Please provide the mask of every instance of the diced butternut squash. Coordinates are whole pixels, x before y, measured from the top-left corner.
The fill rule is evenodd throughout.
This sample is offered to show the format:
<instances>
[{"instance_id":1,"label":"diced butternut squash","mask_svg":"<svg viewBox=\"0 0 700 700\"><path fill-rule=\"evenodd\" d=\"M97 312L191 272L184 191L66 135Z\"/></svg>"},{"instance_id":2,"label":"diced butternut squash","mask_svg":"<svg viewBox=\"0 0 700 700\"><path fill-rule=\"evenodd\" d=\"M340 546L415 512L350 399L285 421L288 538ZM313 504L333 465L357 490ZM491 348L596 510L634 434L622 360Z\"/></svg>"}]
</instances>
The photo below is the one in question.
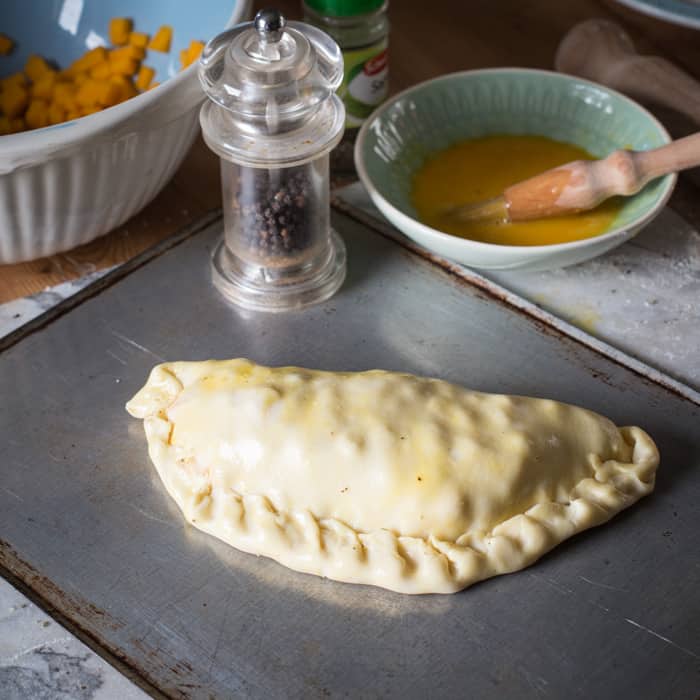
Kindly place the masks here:
<instances>
[{"instance_id":1,"label":"diced butternut squash","mask_svg":"<svg viewBox=\"0 0 700 700\"><path fill-rule=\"evenodd\" d=\"M186 50L181 50L180 55L181 65L182 69L186 68L198 59L204 47L204 43L200 41L192 40L189 46Z\"/></svg>"},{"instance_id":2,"label":"diced butternut squash","mask_svg":"<svg viewBox=\"0 0 700 700\"><path fill-rule=\"evenodd\" d=\"M46 72L37 80L32 84L31 94L33 98L44 99L48 101L52 99L54 90L57 82L57 75L56 71L51 70Z\"/></svg>"},{"instance_id":3,"label":"diced butternut squash","mask_svg":"<svg viewBox=\"0 0 700 700\"><path fill-rule=\"evenodd\" d=\"M111 76L112 72L111 66L108 60L103 62L99 63L90 69L89 73L90 77L99 80L103 80L107 79Z\"/></svg>"},{"instance_id":4,"label":"diced butternut squash","mask_svg":"<svg viewBox=\"0 0 700 700\"><path fill-rule=\"evenodd\" d=\"M60 101L54 100L54 103L63 108L66 113L73 111L78 111L78 106L77 101L74 94L73 96L67 97Z\"/></svg>"},{"instance_id":5,"label":"diced butternut squash","mask_svg":"<svg viewBox=\"0 0 700 700\"><path fill-rule=\"evenodd\" d=\"M114 45L120 46L128 43L130 35L132 31L133 23L131 19L125 18L114 18L110 21L109 28L109 34L110 42Z\"/></svg>"},{"instance_id":6,"label":"diced butternut squash","mask_svg":"<svg viewBox=\"0 0 700 700\"><path fill-rule=\"evenodd\" d=\"M126 57L120 57L110 61L111 72L115 75L121 75L132 76L139 70L139 63L137 60Z\"/></svg>"},{"instance_id":7,"label":"diced butternut squash","mask_svg":"<svg viewBox=\"0 0 700 700\"><path fill-rule=\"evenodd\" d=\"M153 36L147 48L153 49L153 50L166 53L170 51L173 31L169 25L162 25Z\"/></svg>"},{"instance_id":8,"label":"diced butternut squash","mask_svg":"<svg viewBox=\"0 0 700 700\"><path fill-rule=\"evenodd\" d=\"M122 75L112 76L111 82L117 86L120 92L119 101L124 101L132 97L136 96L138 92L130 78Z\"/></svg>"},{"instance_id":9,"label":"diced butternut squash","mask_svg":"<svg viewBox=\"0 0 700 700\"><path fill-rule=\"evenodd\" d=\"M25 120L28 128L31 129L42 128L49 125L48 105L46 101L37 99L33 99L30 103L25 114Z\"/></svg>"},{"instance_id":10,"label":"diced butternut squash","mask_svg":"<svg viewBox=\"0 0 700 700\"><path fill-rule=\"evenodd\" d=\"M149 87L152 81L155 74L155 70L148 66L142 65L140 69L136 78L135 83L136 87L141 91L146 91Z\"/></svg>"},{"instance_id":11,"label":"diced butternut squash","mask_svg":"<svg viewBox=\"0 0 700 700\"><path fill-rule=\"evenodd\" d=\"M24 87L27 81L25 76L23 72L19 72L11 75L1 80L4 90L13 85Z\"/></svg>"},{"instance_id":12,"label":"diced butternut squash","mask_svg":"<svg viewBox=\"0 0 700 700\"><path fill-rule=\"evenodd\" d=\"M0 34L0 55L7 55L13 50L14 46L13 40L4 34ZM9 121L8 123L8 129L9 127Z\"/></svg>"},{"instance_id":13,"label":"diced butternut squash","mask_svg":"<svg viewBox=\"0 0 700 700\"><path fill-rule=\"evenodd\" d=\"M4 115L11 119L22 116L29 102L29 93L26 88L16 83L11 83L8 87L7 83L0 95L0 106Z\"/></svg>"},{"instance_id":14,"label":"diced butternut squash","mask_svg":"<svg viewBox=\"0 0 700 700\"><path fill-rule=\"evenodd\" d=\"M25 64L24 71L30 80L36 82L47 72L53 70L49 65L44 58L35 54L30 55Z\"/></svg>"},{"instance_id":15,"label":"diced butternut squash","mask_svg":"<svg viewBox=\"0 0 700 700\"><path fill-rule=\"evenodd\" d=\"M173 31L171 26L163 24L153 36L143 32L134 31L132 19L117 17L110 21L108 28L110 47L99 46L87 51L66 68L57 71L41 56L32 53L27 60L23 71L0 79L0 135L47 126L78 118L112 106L158 86L159 82L154 82L155 69L142 63L148 49L167 53L172 45ZM181 67L186 68L198 59L204 46L203 42L193 40L188 47L180 52ZM0 56L13 51L14 43L11 38L0 33Z\"/></svg>"},{"instance_id":16,"label":"diced butternut squash","mask_svg":"<svg viewBox=\"0 0 700 700\"><path fill-rule=\"evenodd\" d=\"M60 105L53 101L49 106L48 111L49 124L57 124L62 123L65 119L66 112L64 108Z\"/></svg>"},{"instance_id":17,"label":"diced butternut squash","mask_svg":"<svg viewBox=\"0 0 700 700\"><path fill-rule=\"evenodd\" d=\"M149 35L145 33L132 31L129 37L129 44L139 48L146 49L149 41Z\"/></svg>"},{"instance_id":18,"label":"diced butternut squash","mask_svg":"<svg viewBox=\"0 0 700 700\"><path fill-rule=\"evenodd\" d=\"M21 118L14 118L12 119L0 114L0 135L6 135L20 132L25 130L25 121Z\"/></svg>"},{"instance_id":19,"label":"diced butternut squash","mask_svg":"<svg viewBox=\"0 0 700 700\"><path fill-rule=\"evenodd\" d=\"M57 83L54 89L54 100L59 104L63 104L68 99L74 98L76 90L75 86L70 83Z\"/></svg>"},{"instance_id":20,"label":"diced butternut squash","mask_svg":"<svg viewBox=\"0 0 700 700\"><path fill-rule=\"evenodd\" d=\"M58 82L54 88L53 99L55 103L67 110L71 108L71 103L74 103L76 91L77 91L75 85L68 83Z\"/></svg>"},{"instance_id":21,"label":"diced butternut squash","mask_svg":"<svg viewBox=\"0 0 700 700\"><path fill-rule=\"evenodd\" d=\"M102 101L106 99L106 94L104 90L104 86L112 86L111 82L102 82L89 78L81 84L77 91L75 98L77 104L79 108L86 107L90 107L102 104Z\"/></svg>"},{"instance_id":22,"label":"diced butternut squash","mask_svg":"<svg viewBox=\"0 0 700 700\"><path fill-rule=\"evenodd\" d=\"M97 98L97 104L103 107L108 107L116 104L120 101L121 91L117 85L108 81L100 82Z\"/></svg>"},{"instance_id":23,"label":"diced butternut squash","mask_svg":"<svg viewBox=\"0 0 700 700\"><path fill-rule=\"evenodd\" d=\"M108 52L105 47L99 46L89 51L72 63L68 70L66 72L70 75L76 75L80 73L86 73L98 64L107 61L108 57Z\"/></svg>"},{"instance_id":24,"label":"diced butternut squash","mask_svg":"<svg viewBox=\"0 0 700 700\"><path fill-rule=\"evenodd\" d=\"M128 45L120 48L114 49L109 52L109 60L112 61L126 59L131 59L141 61L145 56L146 50L140 47Z\"/></svg>"},{"instance_id":25,"label":"diced butternut squash","mask_svg":"<svg viewBox=\"0 0 700 700\"><path fill-rule=\"evenodd\" d=\"M94 105L92 106L85 106L80 108L79 112L80 116L86 116L100 111L103 109L98 105Z\"/></svg>"}]
</instances>

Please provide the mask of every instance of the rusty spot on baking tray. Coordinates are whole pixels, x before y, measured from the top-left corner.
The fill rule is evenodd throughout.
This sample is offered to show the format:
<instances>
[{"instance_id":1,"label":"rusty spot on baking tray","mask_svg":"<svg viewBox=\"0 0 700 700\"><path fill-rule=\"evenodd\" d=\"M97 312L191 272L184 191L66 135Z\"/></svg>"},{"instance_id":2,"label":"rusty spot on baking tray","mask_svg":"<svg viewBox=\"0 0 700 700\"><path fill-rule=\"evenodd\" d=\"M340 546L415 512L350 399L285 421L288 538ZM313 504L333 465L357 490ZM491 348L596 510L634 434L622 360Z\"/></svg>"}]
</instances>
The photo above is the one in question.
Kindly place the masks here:
<instances>
[{"instance_id":1,"label":"rusty spot on baking tray","mask_svg":"<svg viewBox=\"0 0 700 700\"><path fill-rule=\"evenodd\" d=\"M0 569L5 569L11 582L15 579L26 588L33 600L49 614L53 616L95 651L137 683L154 697L190 698L194 689L202 690L202 684L197 682L192 666L184 660L175 660L168 654L137 639L130 641L139 654L131 655L103 637L104 629L115 631L125 628L125 624L100 608L78 596L67 593L22 558L10 544L0 539Z\"/></svg>"},{"instance_id":2,"label":"rusty spot on baking tray","mask_svg":"<svg viewBox=\"0 0 700 700\"><path fill-rule=\"evenodd\" d=\"M579 348L586 348L609 361L635 374L645 382L660 386L682 399L698 404L697 399L684 393L672 383L665 380L665 375L659 372L652 377L645 373L641 367L630 366L614 356L606 353L594 345L586 342L586 334L572 336L556 324L557 319L533 303L523 308L514 303L512 298L517 296L464 267L439 256L416 244L389 225L336 197L332 197L332 204L334 209L368 227L401 246L414 255L441 269L452 277L459 285L467 285L476 290L476 296L485 300L496 300L518 314L524 317L542 333L555 338L571 353L575 355L580 365L589 371L592 377L618 389L624 390L624 386L614 383L611 377L598 368L594 369L589 366L580 352Z\"/></svg>"},{"instance_id":3,"label":"rusty spot on baking tray","mask_svg":"<svg viewBox=\"0 0 700 700\"><path fill-rule=\"evenodd\" d=\"M114 619L107 613L81 598L67 594L46 577L36 571L32 566L22 559L10 545L0 539L0 564L6 568L35 592L59 610L70 609L87 621L93 620L98 621L100 625L116 630L125 625L119 621Z\"/></svg>"},{"instance_id":4,"label":"rusty spot on baking tray","mask_svg":"<svg viewBox=\"0 0 700 700\"><path fill-rule=\"evenodd\" d=\"M141 639L136 638L131 640L131 644L144 656L166 666L174 675L179 677L184 676L186 677L195 672L193 668L187 661L181 659L176 660L169 656L167 660L163 658L163 653L159 650L148 645ZM177 682L178 687L200 687L200 684L195 684L183 682Z\"/></svg>"}]
</instances>

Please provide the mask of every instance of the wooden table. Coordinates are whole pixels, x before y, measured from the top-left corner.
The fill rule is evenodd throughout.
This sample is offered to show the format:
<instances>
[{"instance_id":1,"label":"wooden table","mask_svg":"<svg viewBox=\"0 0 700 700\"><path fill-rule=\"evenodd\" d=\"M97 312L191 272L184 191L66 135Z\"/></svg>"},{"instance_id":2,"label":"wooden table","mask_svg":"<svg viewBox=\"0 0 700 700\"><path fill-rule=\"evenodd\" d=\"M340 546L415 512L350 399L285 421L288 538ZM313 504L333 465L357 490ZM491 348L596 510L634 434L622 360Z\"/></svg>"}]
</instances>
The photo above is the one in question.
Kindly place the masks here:
<instances>
[{"instance_id":1,"label":"wooden table","mask_svg":"<svg viewBox=\"0 0 700 700\"><path fill-rule=\"evenodd\" d=\"M519 66L552 68L554 55L560 39L574 24L587 18L606 17L622 23L643 52L663 54L688 71L700 76L700 44L697 32L652 19L610 2L591 0L570 0L554 3L550 0L475 0L468 2L457 0L434 0L430 3L413 0L393 0L391 7L391 88L397 91L417 82L452 71L493 66ZM217 160L199 138L173 180L148 207L121 227L91 243L69 252L26 263L0 266L0 303L38 292L45 288L83 275L93 270L122 263L220 206L220 196ZM700 199L695 177L685 175L670 203L689 220L700 223ZM300 16L299 0L278 0L276 4L291 18ZM669 126L678 134L687 129L687 125L674 126L673 118ZM667 123L673 115L661 114Z\"/></svg>"}]
</instances>

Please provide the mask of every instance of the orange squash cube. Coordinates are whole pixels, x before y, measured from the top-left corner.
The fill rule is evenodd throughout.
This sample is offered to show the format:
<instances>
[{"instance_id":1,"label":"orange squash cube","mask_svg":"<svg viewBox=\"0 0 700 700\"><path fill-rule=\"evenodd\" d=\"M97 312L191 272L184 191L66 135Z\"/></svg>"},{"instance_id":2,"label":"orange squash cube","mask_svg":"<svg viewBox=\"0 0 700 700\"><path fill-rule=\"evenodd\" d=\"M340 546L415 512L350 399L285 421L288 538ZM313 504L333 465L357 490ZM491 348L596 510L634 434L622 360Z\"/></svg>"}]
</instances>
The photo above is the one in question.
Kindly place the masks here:
<instances>
[{"instance_id":1,"label":"orange squash cube","mask_svg":"<svg viewBox=\"0 0 700 700\"><path fill-rule=\"evenodd\" d=\"M109 53L109 61L115 61L129 59L140 61L145 57L146 51L144 48L130 45L111 50Z\"/></svg>"},{"instance_id":2,"label":"orange squash cube","mask_svg":"<svg viewBox=\"0 0 700 700\"><path fill-rule=\"evenodd\" d=\"M58 82L54 88L53 99L54 103L61 107L66 111L77 108L77 104L75 100L77 90L76 86L70 83L66 83Z\"/></svg>"},{"instance_id":3,"label":"orange squash cube","mask_svg":"<svg viewBox=\"0 0 700 700\"><path fill-rule=\"evenodd\" d=\"M187 50L188 57L188 61L187 66L194 62L198 59L205 45L204 42L196 40L192 40Z\"/></svg>"},{"instance_id":4,"label":"orange squash cube","mask_svg":"<svg viewBox=\"0 0 700 700\"><path fill-rule=\"evenodd\" d=\"M62 106L57 104L56 102L52 102L49 106L48 111L49 124L57 124L63 122L65 119L65 110Z\"/></svg>"},{"instance_id":5,"label":"orange squash cube","mask_svg":"<svg viewBox=\"0 0 700 700\"><path fill-rule=\"evenodd\" d=\"M137 72L139 68L139 63L137 60L125 57L121 57L110 61L111 70L113 74L131 76Z\"/></svg>"},{"instance_id":6,"label":"orange squash cube","mask_svg":"<svg viewBox=\"0 0 700 700\"><path fill-rule=\"evenodd\" d=\"M143 65L140 69L136 78L135 83L136 87L141 91L146 91L149 87L152 81L155 74L155 70L148 66Z\"/></svg>"},{"instance_id":7,"label":"orange squash cube","mask_svg":"<svg viewBox=\"0 0 700 700\"><path fill-rule=\"evenodd\" d=\"M57 73L51 70L44 73L39 79L35 81L31 88L31 93L33 98L46 99L44 100L51 101L57 80Z\"/></svg>"},{"instance_id":8,"label":"orange squash cube","mask_svg":"<svg viewBox=\"0 0 700 700\"><path fill-rule=\"evenodd\" d=\"M131 19L125 18L113 18L109 24L109 36L111 44L119 46L127 44L132 31L133 23Z\"/></svg>"},{"instance_id":9,"label":"orange squash cube","mask_svg":"<svg viewBox=\"0 0 700 700\"><path fill-rule=\"evenodd\" d=\"M14 47L14 43L12 39L7 36L3 34L0 34L0 55L7 55L11 52ZM9 121L8 124L9 127Z\"/></svg>"},{"instance_id":10,"label":"orange squash cube","mask_svg":"<svg viewBox=\"0 0 700 700\"><path fill-rule=\"evenodd\" d=\"M90 70L98 64L108 60L108 53L105 47L99 46L87 52L82 56L74 61L69 68L65 72L69 75L75 75L80 73L84 73Z\"/></svg>"},{"instance_id":11,"label":"orange squash cube","mask_svg":"<svg viewBox=\"0 0 700 700\"><path fill-rule=\"evenodd\" d=\"M25 86L27 81L25 76L23 72L18 72L0 80L4 89L6 89L12 85L16 85L21 87Z\"/></svg>"},{"instance_id":12,"label":"orange squash cube","mask_svg":"<svg viewBox=\"0 0 700 700\"><path fill-rule=\"evenodd\" d=\"M96 102L103 107L108 107L117 104L120 100L121 92L119 88L115 83L109 82L100 82Z\"/></svg>"},{"instance_id":13,"label":"orange squash cube","mask_svg":"<svg viewBox=\"0 0 700 700\"><path fill-rule=\"evenodd\" d=\"M79 108L94 106L98 104L98 98L101 93L100 89L101 83L93 79L89 78L83 82L78 89L75 98L76 102Z\"/></svg>"},{"instance_id":14,"label":"orange squash cube","mask_svg":"<svg viewBox=\"0 0 700 700\"><path fill-rule=\"evenodd\" d=\"M153 50L166 53L170 51L173 31L169 25L162 25L153 36L147 48L153 49Z\"/></svg>"},{"instance_id":15,"label":"orange squash cube","mask_svg":"<svg viewBox=\"0 0 700 700\"><path fill-rule=\"evenodd\" d=\"M80 108L79 112L80 116L85 116L101 111L102 107L95 105L93 106L85 106Z\"/></svg>"},{"instance_id":16,"label":"orange squash cube","mask_svg":"<svg viewBox=\"0 0 700 700\"><path fill-rule=\"evenodd\" d=\"M54 94L53 99L60 104L67 98L71 98L74 97L76 89L74 85L70 83L66 82L58 82L54 89Z\"/></svg>"},{"instance_id":17,"label":"orange squash cube","mask_svg":"<svg viewBox=\"0 0 700 700\"><path fill-rule=\"evenodd\" d=\"M0 95L0 106L5 116L11 119L22 115L27 107L29 100L29 91L24 87L15 83L11 83L8 87L7 83Z\"/></svg>"},{"instance_id":18,"label":"orange squash cube","mask_svg":"<svg viewBox=\"0 0 700 700\"><path fill-rule=\"evenodd\" d=\"M117 86L120 92L119 99L119 103L137 95L138 93L132 81L128 76L121 75L111 77L111 82Z\"/></svg>"},{"instance_id":19,"label":"orange squash cube","mask_svg":"<svg viewBox=\"0 0 700 700\"><path fill-rule=\"evenodd\" d=\"M136 32L132 31L129 37L129 44L135 47L146 49L149 41L149 35L145 33L141 32Z\"/></svg>"},{"instance_id":20,"label":"orange squash cube","mask_svg":"<svg viewBox=\"0 0 700 700\"><path fill-rule=\"evenodd\" d=\"M90 69L89 73L90 77L99 80L103 80L107 79L111 76L112 72L110 63L106 61L96 65Z\"/></svg>"},{"instance_id":21,"label":"orange squash cube","mask_svg":"<svg viewBox=\"0 0 700 700\"><path fill-rule=\"evenodd\" d=\"M31 129L42 128L49 125L49 121L48 106L47 101L36 99L31 101L25 114L25 120L28 128Z\"/></svg>"},{"instance_id":22,"label":"orange squash cube","mask_svg":"<svg viewBox=\"0 0 700 700\"><path fill-rule=\"evenodd\" d=\"M24 71L27 76L33 81L35 82L47 72L53 70L49 65L44 58L35 54L30 55L25 64Z\"/></svg>"}]
</instances>

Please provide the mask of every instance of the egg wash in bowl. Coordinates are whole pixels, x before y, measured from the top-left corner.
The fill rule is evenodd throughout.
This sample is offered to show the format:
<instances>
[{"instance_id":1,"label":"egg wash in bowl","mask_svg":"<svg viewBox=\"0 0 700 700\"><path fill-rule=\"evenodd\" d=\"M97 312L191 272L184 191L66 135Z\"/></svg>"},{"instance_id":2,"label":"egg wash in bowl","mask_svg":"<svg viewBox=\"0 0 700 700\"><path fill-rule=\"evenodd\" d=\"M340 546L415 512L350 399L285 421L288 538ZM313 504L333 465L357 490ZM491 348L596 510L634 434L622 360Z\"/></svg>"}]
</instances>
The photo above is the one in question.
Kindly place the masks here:
<instances>
[{"instance_id":1,"label":"egg wash in bowl","mask_svg":"<svg viewBox=\"0 0 700 700\"><path fill-rule=\"evenodd\" d=\"M457 143L429 158L413 177L411 198L420 219L437 230L472 240L501 245L533 246L563 243L597 236L608 229L618 214L622 205L621 198L612 198L590 211L538 220L508 223L495 220L463 220L450 214L451 209L460 205L476 203L501 195L507 187L550 169L572 161L593 159L592 155L578 146L553 140L543 136L496 134Z\"/></svg>"},{"instance_id":2,"label":"egg wash in bowl","mask_svg":"<svg viewBox=\"0 0 700 700\"><path fill-rule=\"evenodd\" d=\"M525 235L509 240L492 236L448 229L433 218L442 204L455 205L449 198L463 193L459 181L460 171L449 159L461 162L471 184L478 190L459 203L465 204L502 193L503 187L563 163L584 157L603 158L618 149L647 150L669 143L670 137L661 124L644 108L613 90L572 76L534 69L501 68L457 72L421 83L398 94L373 113L360 130L354 151L357 171L375 206L405 235L439 255L478 269L544 270L578 263L602 254L628 240L659 213L672 192L677 177L673 174L653 181L633 197L619 198L594 214L595 225L564 231L569 226L560 220L558 230L540 228L541 221L520 230ZM513 138L536 155L530 171L520 169L526 159L508 152L515 143L497 145L501 137ZM474 169L462 155L482 149ZM506 164L508 177L502 180L492 165L500 160L499 168ZM420 169L433 170L430 183L420 182ZM565 150L549 161L553 149Z\"/></svg>"}]
</instances>

